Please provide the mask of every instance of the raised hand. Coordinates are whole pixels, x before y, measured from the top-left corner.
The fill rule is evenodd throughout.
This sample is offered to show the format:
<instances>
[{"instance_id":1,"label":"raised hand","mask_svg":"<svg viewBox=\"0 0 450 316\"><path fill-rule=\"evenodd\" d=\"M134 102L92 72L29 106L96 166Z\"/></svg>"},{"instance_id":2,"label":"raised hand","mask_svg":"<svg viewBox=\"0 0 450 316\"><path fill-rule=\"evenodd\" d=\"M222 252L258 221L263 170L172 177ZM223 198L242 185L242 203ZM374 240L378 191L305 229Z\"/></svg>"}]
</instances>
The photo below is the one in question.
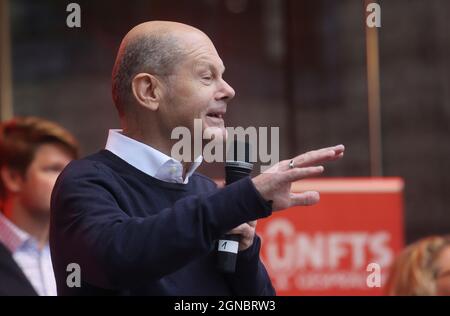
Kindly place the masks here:
<instances>
[{"instance_id":1,"label":"raised hand","mask_svg":"<svg viewBox=\"0 0 450 316\"><path fill-rule=\"evenodd\" d=\"M319 193L315 191L308 191L300 193L291 193L291 183L303 179L317 176L323 173L324 170L323 163L340 159L344 156L345 147L341 145L331 147L325 148L308 152L298 156L290 160L285 160L278 163L263 173L252 179L255 186L264 199L272 201L273 212L279 210L294 206L301 206L312 205L318 203L320 199Z\"/></svg>"}]
</instances>

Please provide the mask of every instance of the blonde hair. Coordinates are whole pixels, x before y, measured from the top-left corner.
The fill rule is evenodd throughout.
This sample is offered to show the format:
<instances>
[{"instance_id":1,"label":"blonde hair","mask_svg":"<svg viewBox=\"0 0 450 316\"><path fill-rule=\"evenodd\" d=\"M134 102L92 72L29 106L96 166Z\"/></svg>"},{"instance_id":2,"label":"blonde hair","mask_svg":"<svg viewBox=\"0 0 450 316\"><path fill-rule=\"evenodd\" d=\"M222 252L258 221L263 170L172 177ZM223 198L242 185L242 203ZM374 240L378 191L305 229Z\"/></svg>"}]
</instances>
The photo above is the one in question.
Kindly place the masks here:
<instances>
[{"instance_id":1,"label":"blonde hair","mask_svg":"<svg viewBox=\"0 0 450 316\"><path fill-rule=\"evenodd\" d=\"M422 239L412 244L403 250L394 262L391 268L389 277L385 288L387 295L404 296L429 296L436 295L436 278L440 269L435 263L445 247L450 246L450 236L433 236Z\"/></svg>"}]
</instances>

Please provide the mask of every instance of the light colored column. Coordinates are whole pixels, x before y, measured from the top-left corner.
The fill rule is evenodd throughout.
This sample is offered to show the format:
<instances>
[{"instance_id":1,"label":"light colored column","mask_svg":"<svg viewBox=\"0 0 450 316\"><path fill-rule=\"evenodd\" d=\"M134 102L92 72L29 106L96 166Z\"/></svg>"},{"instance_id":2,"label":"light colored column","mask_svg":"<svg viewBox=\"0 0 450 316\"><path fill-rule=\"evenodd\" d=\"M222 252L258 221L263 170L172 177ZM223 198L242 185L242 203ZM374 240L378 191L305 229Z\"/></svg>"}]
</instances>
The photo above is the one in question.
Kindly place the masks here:
<instances>
[{"instance_id":1,"label":"light colored column","mask_svg":"<svg viewBox=\"0 0 450 316\"><path fill-rule=\"evenodd\" d=\"M12 81L11 70L11 46L10 25L10 21L9 17L10 13L9 6L10 5L9 0L0 0L0 120L10 119L13 115Z\"/></svg>"},{"instance_id":2,"label":"light colored column","mask_svg":"<svg viewBox=\"0 0 450 316\"><path fill-rule=\"evenodd\" d=\"M367 12L365 11L364 21L366 30L366 47L367 69L368 99L369 138L370 146L370 166L371 176L377 177L383 175L382 164L382 145L381 122L380 82L379 50L378 27L368 27L366 23ZM375 2L374 0L365 0L364 10L369 4Z\"/></svg>"}]
</instances>

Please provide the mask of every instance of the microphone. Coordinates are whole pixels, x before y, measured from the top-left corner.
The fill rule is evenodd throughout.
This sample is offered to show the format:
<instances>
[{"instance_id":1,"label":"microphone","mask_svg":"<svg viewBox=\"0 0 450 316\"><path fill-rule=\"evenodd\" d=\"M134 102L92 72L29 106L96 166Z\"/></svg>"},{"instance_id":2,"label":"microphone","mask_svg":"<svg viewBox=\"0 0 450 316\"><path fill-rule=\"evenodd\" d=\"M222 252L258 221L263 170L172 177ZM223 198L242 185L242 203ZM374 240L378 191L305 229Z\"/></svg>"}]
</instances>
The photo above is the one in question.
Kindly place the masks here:
<instances>
[{"instance_id":1,"label":"microphone","mask_svg":"<svg viewBox=\"0 0 450 316\"><path fill-rule=\"evenodd\" d=\"M228 160L229 152L228 152L225 164L225 174L226 186L245 177L249 176L253 168L253 164L250 161L250 146L248 142L242 142L233 140L233 147L234 150L232 160ZM236 263L239 246L240 235L227 234L218 239L217 256L217 266L220 271L226 273L234 273L236 268Z\"/></svg>"}]
</instances>

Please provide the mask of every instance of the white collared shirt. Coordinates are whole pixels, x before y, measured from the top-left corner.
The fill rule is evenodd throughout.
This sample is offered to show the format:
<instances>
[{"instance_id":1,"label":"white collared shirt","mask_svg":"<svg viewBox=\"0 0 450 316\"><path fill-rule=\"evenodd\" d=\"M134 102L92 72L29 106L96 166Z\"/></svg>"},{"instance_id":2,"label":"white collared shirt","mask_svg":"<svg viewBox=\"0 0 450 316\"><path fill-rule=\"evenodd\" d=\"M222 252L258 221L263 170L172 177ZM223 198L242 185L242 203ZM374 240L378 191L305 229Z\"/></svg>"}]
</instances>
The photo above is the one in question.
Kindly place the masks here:
<instances>
[{"instance_id":1,"label":"white collared shirt","mask_svg":"<svg viewBox=\"0 0 450 316\"><path fill-rule=\"evenodd\" d=\"M48 242L41 250L39 247L38 241L28 233L22 230L13 223L0 212L0 240L11 253L13 258L21 269L39 296L57 296L56 282L52 265L49 246Z\"/></svg>"},{"instance_id":2,"label":"white collared shirt","mask_svg":"<svg viewBox=\"0 0 450 316\"><path fill-rule=\"evenodd\" d=\"M190 177L200 165L203 159L202 156L197 157L186 174L185 180L183 178L183 167L181 162L145 144L124 135L120 129L111 129L109 132L108 138L105 149L111 152L134 167L147 174L162 181L174 183L180 183L187 184Z\"/></svg>"}]
</instances>

